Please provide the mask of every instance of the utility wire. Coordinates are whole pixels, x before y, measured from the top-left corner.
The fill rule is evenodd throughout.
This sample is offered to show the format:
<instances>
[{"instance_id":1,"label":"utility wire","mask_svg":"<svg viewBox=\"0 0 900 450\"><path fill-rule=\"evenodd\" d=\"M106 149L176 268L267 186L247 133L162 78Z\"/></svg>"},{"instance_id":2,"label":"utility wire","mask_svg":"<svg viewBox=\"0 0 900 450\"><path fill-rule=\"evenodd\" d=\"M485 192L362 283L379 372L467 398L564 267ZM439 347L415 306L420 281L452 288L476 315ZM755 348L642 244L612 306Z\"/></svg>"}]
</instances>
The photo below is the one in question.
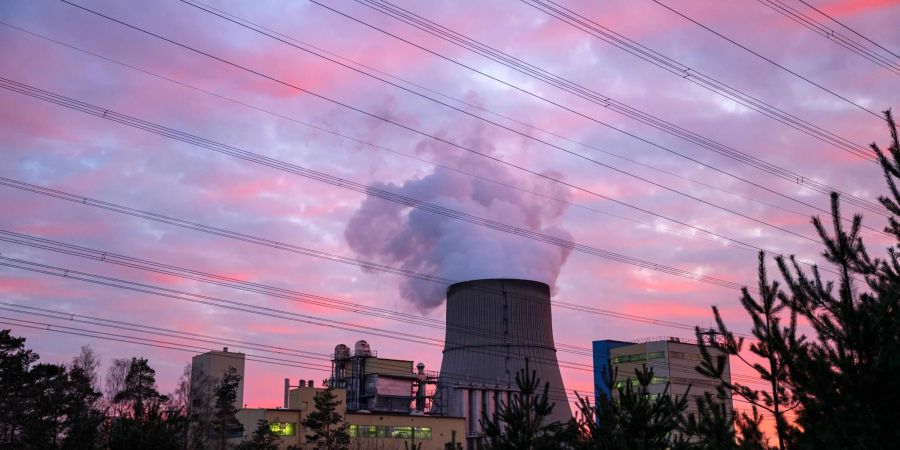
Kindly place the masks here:
<instances>
[{"instance_id":1,"label":"utility wire","mask_svg":"<svg viewBox=\"0 0 900 450\"><path fill-rule=\"evenodd\" d=\"M892 72L896 75L900 75L900 64L889 59L867 48L824 25L815 19L784 3L778 0L758 0L759 2L799 24L831 40L839 45L879 66Z\"/></svg>"},{"instance_id":2,"label":"utility wire","mask_svg":"<svg viewBox=\"0 0 900 450\"><path fill-rule=\"evenodd\" d=\"M870 162L877 162L877 158L872 151L863 145L858 144L791 114L743 91L733 87L638 43L590 19L551 0L520 0L525 3L626 52L715 93L738 103L819 140Z\"/></svg>"},{"instance_id":3,"label":"utility wire","mask_svg":"<svg viewBox=\"0 0 900 450\"><path fill-rule=\"evenodd\" d=\"M804 0L797 0L800 2L844 28L879 48L899 59L900 59L900 55L888 49L850 27L839 21L832 16L821 10L812 5Z\"/></svg>"},{"instance_id":4,"label":"utility wire","mask_svg":"<svg viewBox=\"0 0 900 450\"><path fill-rule=\"evenodd\" d=\"M0 241L79 257L169 276L246 291L305 304L355 313L369 317L383 318L430 328L443 330L447 328L441 320L427 318L408 313L398 312L289 289L241 280L231 277L219 275L114 253L61 242L0 229ZM472 335L496 337L500 332L479 327L463 326L450 329ZM583 355L592 355L592 349L585 347L562 343L556 343L561 351ZM522 344L520 340L511 340L512 344Z\"/></svg>"},{"instance_id":5,"label":"utility wire","mask_svg":"<svg viewBox=\"0 0 900 450\"><path fill-rule=\"evenodd\" d=\"M386 117L355 107L290 83L281 80L222 58L175 41L157 34L65 0L60 1L72 5L135 30L160 39L196 53L308 94L323 100L385 122L406 130L499 163L544 179L615 203L669 220L726 239L733 240L705 229L690 225L611 198L592 190L586 189L545 173L535 171L491 155L426 132ZM658 183L646 178L635 175L593 159L587 156L546 142L507 127L497 124L509 130L539 141L585 160L677 194L742 217L746 219L813 242L820 243L818 240L763 221ZM473 115L461 109L441 103L469 115Z\"/></svg>"},{"instance_id":6,"label":"utility wire","mask_svg":"<svg viewBox=\"0 0 900 450\"><path fill-rule=\"evenodd\" d=\"M140 337L109 333L42 322L38 322L12 318L0 317L0 324L11 325L38 330L55 332L120 342L188 352L195 354L204 353L213 349L193 346L165 341L156 340ZM243 359L251 361L282 366L294 367L318 371L328 371L327 369L306 365L306 363L289 363L273 361L250 355Z\"/></svg>"},{"instance_id":7,"label":"utility wire","mask_svg":"<svg viewBox=\"0 0 900 450\"><path fill-rule=\"evenodd\" d=\"M4 22L0 19L0 24L16 30L64 47L192 90L224 100L249 109L264 113L283 120L342 138L352 142L370 147L446 170L481 181L493 184L598 214L634 223L656 232L671 233L690 238L697 238L715 243L721 243L721 241L702 234L691 234L675 228L661 228L655 224L624 216L532 190L446 165L364 140L318 125L307 122L251 104L171 78L62 42L41 34ZM567 138L544 129L534 127L534 129L637 165L744 200L784 211L802 217L808 217L807 214L724 189L611 152ZM439 92L429 91L462 104L517 123L524 126L531 126L525 123L467 102L453 98ZM429 88L380 72L384 75L425 90ZM760 250L738 244L737 248L755 251ZM348 61L374 71L378 70L347 59Z\"/></svg>"},{"instance_id":8,"label":"utility wire","mask_svg":"<svg viewBox=\"0 0 900 450\"><path fill-rule=\"evenodd\" d=\"M9 305L0 309L18 313L60 320L70 323L76 322L116 329L198 342L221 344L232 340L229 339L209 337L213 340L207 340L180 336L183 332L176 330L168 330L156 327L60 311L55 311L42 308L34 308L0 301L0 305ZM2 320L24 322L27 328L44 329L49 331L64 332L74 331L83 336L92 336L84 333L93 333L103 340L111 335L115 341L128 342L120 339L128 339L137 344L145 341L160 345L185 347L194 353L212 350L207 348L177 342L165 341L138 336L125 335L62 325L0 316L0 323L10 323ZM324 364L328 355L323 355L317 359L321 363L313 363L275 358L261 355L249 354L244 359L258 362L330 372L331 366ZM650 368L678 369L692 371L696 366L678 364L672 361L647 361L642 364ZM442 371L441 376L453 380L477 381L489 384L497 383L495 380ZM565 394L567 402L573 400L578 391L555 387L550 388L556 398L562 399ZM733 377L740 378L746 384L765 385L758 376L733 374ZM247 345L263 348L261 349L247 347L253 350L272 352L265 347L272 347L265 344L247 343ZM316 357L300 357L307 359L316 359Z\"/></svg>"},{"instance_id":9,"label":"utility wire","mask_svg":"<svg viewBox=\"0 0 900 450\"><path fill-rule=\"evenodd\" d=\"M433 55L547 103L565 110L652 146L772 193L811 207L816 207L747 179L732 174L625 130L573 109L523 88L470 66L343 12L330 7L315 0L308 0L313 3L356 22L399 40ZM847 201L865 209L884 215L885 211L880 205L854 196L778 166L763 161L727 146L698 135L689 136L684 134L679 137L738 161L788 181L802 185L829 196L832 191L838 192L848 197ZM614 107L626 112L640 115L645 120L651 120L659 122L656 126L662 131L671 132L678 130L685 134L690 132L611 99L567 80L562 79L543 71L553 77L549 79L545 76L540 80L604 107ZM503 59L494 55L500 51L476 42L482 48L488 48L490 52L478 50L457 41L449 41L532 77L536 77L534 67L502 53ZM443 30L444 34L432 32L428 27L436 27L433 23L422 25L397 17L391 16L445 40L450 31ZM529 67L518 68L505 61L512 60ZM688 77L690 72L684 72Z\"/></svg>"},{"instance_id":10,"label":"utility wire","mask_svg":"<svg viewBox=\"0 0 900 450\"><path fill-rule=\"evenodd\" d=\"M339 187L425 211L540 242L546 243L561 248L633 265L725 287L738 289L743 286L738 283L631 257L542 233L458 211L391 192L381 188L365 185L310 169L202 138L100 107L32 87L0 77L0 87L103 118L241 159Z\"/></svg>"},{"instance_id":11,"label":"utility wire","mask_svg":"<svg viewBox=\"0 0 900 450\"><path fill-rule=\"evenodd\" d=\"M885 120L882 115L863 106L808 78L761 54L713 29L677 10L659 0L650 0L660 6L705 30L723 39L753 55L814 86L830 94L851 105L880 119Z\"/></svg>"},{"instance_id":12,"label":"utility wire","mask_svg":"<svg viewBox=\"0 0 900 450\"><path fill-rule=\"evenodd\" d=\"M3 177L0 177L0 185L72 202L77 204L99 208L108 211L140 218L253 244L355 266L371 270L399 275L449 286L457 281L422 273L328 253L244 233L237 232L185 220L99 200ZM562 307L588 313L665 326L694 332L694 325L651 318L565 302L554 301L553 303Z\"/></svg>"}]
</instances>

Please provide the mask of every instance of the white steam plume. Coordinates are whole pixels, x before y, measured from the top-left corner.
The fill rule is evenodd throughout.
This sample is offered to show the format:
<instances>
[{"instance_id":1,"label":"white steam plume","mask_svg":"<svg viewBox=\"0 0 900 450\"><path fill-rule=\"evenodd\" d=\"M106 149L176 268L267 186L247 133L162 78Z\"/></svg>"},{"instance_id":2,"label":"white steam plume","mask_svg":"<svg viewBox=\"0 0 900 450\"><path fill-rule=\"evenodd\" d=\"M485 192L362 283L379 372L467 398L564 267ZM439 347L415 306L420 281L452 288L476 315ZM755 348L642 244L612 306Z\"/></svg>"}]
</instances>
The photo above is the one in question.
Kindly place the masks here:
<instances>
[{"instance_id":1,"label":"white steam plume","mask_svg":"<svg viewBox=\"0 0 900 450\"><path fill-rule=\"evenodd\" d=\"M555 282L571 250L538 242L416 209L401 207L393 203L369 196L346 225L345 236L351 248L362 258L458 281L485 278L514 278L529 279L547 283L555 292ZM569 240L571 236L557 224L567 204L463 175L439 167L432 173L420 178L409 179L399 184L390 183L377 186L412 198ZM570 193L564 187L518 172L513 176L510 169L469 153L461 155L457 149L434 148L432 143L425 141L418 146L419 153L440 152L442 162L447 163L448 152L457 155L455 161L448 163L465 171L505 184L510 184L554 198L568 200ZM405 279L401 286L401 295L424 313L440 305L445 297L445 286L417 279ZM484 129L480 127L464 144L485 153L495 154L496 150L484 136Z\"/></svg>"}]
</instances>

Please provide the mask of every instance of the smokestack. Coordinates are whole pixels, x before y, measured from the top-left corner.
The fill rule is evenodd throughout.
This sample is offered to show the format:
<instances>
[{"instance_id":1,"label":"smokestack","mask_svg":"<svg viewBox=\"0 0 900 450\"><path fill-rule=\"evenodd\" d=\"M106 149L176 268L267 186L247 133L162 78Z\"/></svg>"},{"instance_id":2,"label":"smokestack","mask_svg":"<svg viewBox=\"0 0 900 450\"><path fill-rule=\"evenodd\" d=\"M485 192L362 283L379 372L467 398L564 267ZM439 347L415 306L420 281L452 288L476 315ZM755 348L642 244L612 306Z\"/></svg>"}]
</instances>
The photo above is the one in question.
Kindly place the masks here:
<instances>
[{"instance_id":1,"label":"smokestack","mask_svg":"<svg viewBox=\"0 0 900 450\"><path fill-rule=\"evenodd\" d=\"M284 378L284 409L287 409L289 406L289 398L290 382L288 378Z\"/></svg>"},{"instance_id":2,"label":"smokestack","mask_svg":"<svg viewBox=\"0 0 900 450\"><path fill-rule=\"evenodd\" d=\"M556 404L549 420L567 422L572 416L559 369L553 336L549 285L537 281L510 279L483 279L452 284L447 291L446 324L446 336L440 378L442 408L452 415L469 417L480 416L481 407L492 407L484 396L501 395L496 386L516 390L515 377L518 371L524 369L526 357L542 383L550 384L549 398ZM473 397L464 389L453 389L454 385L470 385L484 392ZM476 398L477 402L469 401L469 397Z\"/></svg>"}]
</instances>

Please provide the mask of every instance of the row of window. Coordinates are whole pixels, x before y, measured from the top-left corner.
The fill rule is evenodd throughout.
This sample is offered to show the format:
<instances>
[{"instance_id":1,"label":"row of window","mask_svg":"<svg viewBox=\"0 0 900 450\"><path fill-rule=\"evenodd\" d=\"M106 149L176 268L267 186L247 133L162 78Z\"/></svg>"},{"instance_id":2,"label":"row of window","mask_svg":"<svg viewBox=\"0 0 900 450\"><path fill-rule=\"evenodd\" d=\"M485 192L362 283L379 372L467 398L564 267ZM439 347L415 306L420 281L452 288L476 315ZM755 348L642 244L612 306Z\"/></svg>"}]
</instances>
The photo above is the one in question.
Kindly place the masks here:
<instances>
[{"instance_id":1,"label":"row of window","mask_svg":"<svg viewBox=\"0 0 900 450\"><path fill-rule=\"evenodd\" d=\"M670 357L673 359L681 359L697 361L701 361L703 357L699 354L691 353L678 352L672 351L674 352L670 352Z\"/></svg>"},{"instance_id":2,"label":"row of window","mask_svg":"<svg viewBox=\"0 0 900 450\"><path fill-rule=\"evenodd\" d=\"M647 360L658 359L664 358L665 353L661 351L644 353L637 354L616 356L612 357L612 363L616 364L632 362L639 362Z\"/></svg>"},{"instance_id":3,"label":"row of window","mask_svg":"<svg viewBox=\"0 0 900 450\"><path fill-rule=\"evenodd\" d=\"M350 425L349 430L350 437L355 438L381 438L404 439L411 439L414 432L416 440L428 440L432 439L432 427L387 426L363 425Z\"/></svg>"},{"instance_id":4,"label":"row of window","mask_svg":"<svg viewBox=\"0 0 900 450\"><path fill-rule=\"evenodd\" d=\"M651 385L664 384L667 382L667 378L665 377L654 376L651 380ZM625 386L625 381L618 381L614 384L616 389L623 389ZM630 379L630 383L632 387L636 387L640 386L640 382L635 379Z\"/></svg>"}]
</instances>

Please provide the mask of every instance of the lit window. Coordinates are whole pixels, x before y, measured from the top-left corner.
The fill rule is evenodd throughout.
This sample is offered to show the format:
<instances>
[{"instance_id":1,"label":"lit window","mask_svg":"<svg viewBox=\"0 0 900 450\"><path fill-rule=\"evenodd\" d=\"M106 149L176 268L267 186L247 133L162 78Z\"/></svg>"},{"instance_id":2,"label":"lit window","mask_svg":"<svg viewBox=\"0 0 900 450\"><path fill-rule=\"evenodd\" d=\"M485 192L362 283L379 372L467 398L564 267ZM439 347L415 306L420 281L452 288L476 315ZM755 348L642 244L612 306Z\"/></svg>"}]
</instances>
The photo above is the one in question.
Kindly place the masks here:
<instances>
[{"instance_id":1,"label":"lit window","mask_svg":"<svg viewBox=\"0 0 900 450\"><path fill-rule=\"evenodd\" d=\"M429 427L415 427L415 438L419 440L428 440L432 439L432 429Z\"/></svg>"},{"instance_id":2,"label":"lit window","mask_svg":"<svg viewBox=\"0 0 900 450\"><path fill-rule=\"evenodd\" d=\"M273 422L269 424L270 431L275 434L281 436L292 436L296 435L296 427L294 423L286 422Z\"/></svg>"}]
</instances>

